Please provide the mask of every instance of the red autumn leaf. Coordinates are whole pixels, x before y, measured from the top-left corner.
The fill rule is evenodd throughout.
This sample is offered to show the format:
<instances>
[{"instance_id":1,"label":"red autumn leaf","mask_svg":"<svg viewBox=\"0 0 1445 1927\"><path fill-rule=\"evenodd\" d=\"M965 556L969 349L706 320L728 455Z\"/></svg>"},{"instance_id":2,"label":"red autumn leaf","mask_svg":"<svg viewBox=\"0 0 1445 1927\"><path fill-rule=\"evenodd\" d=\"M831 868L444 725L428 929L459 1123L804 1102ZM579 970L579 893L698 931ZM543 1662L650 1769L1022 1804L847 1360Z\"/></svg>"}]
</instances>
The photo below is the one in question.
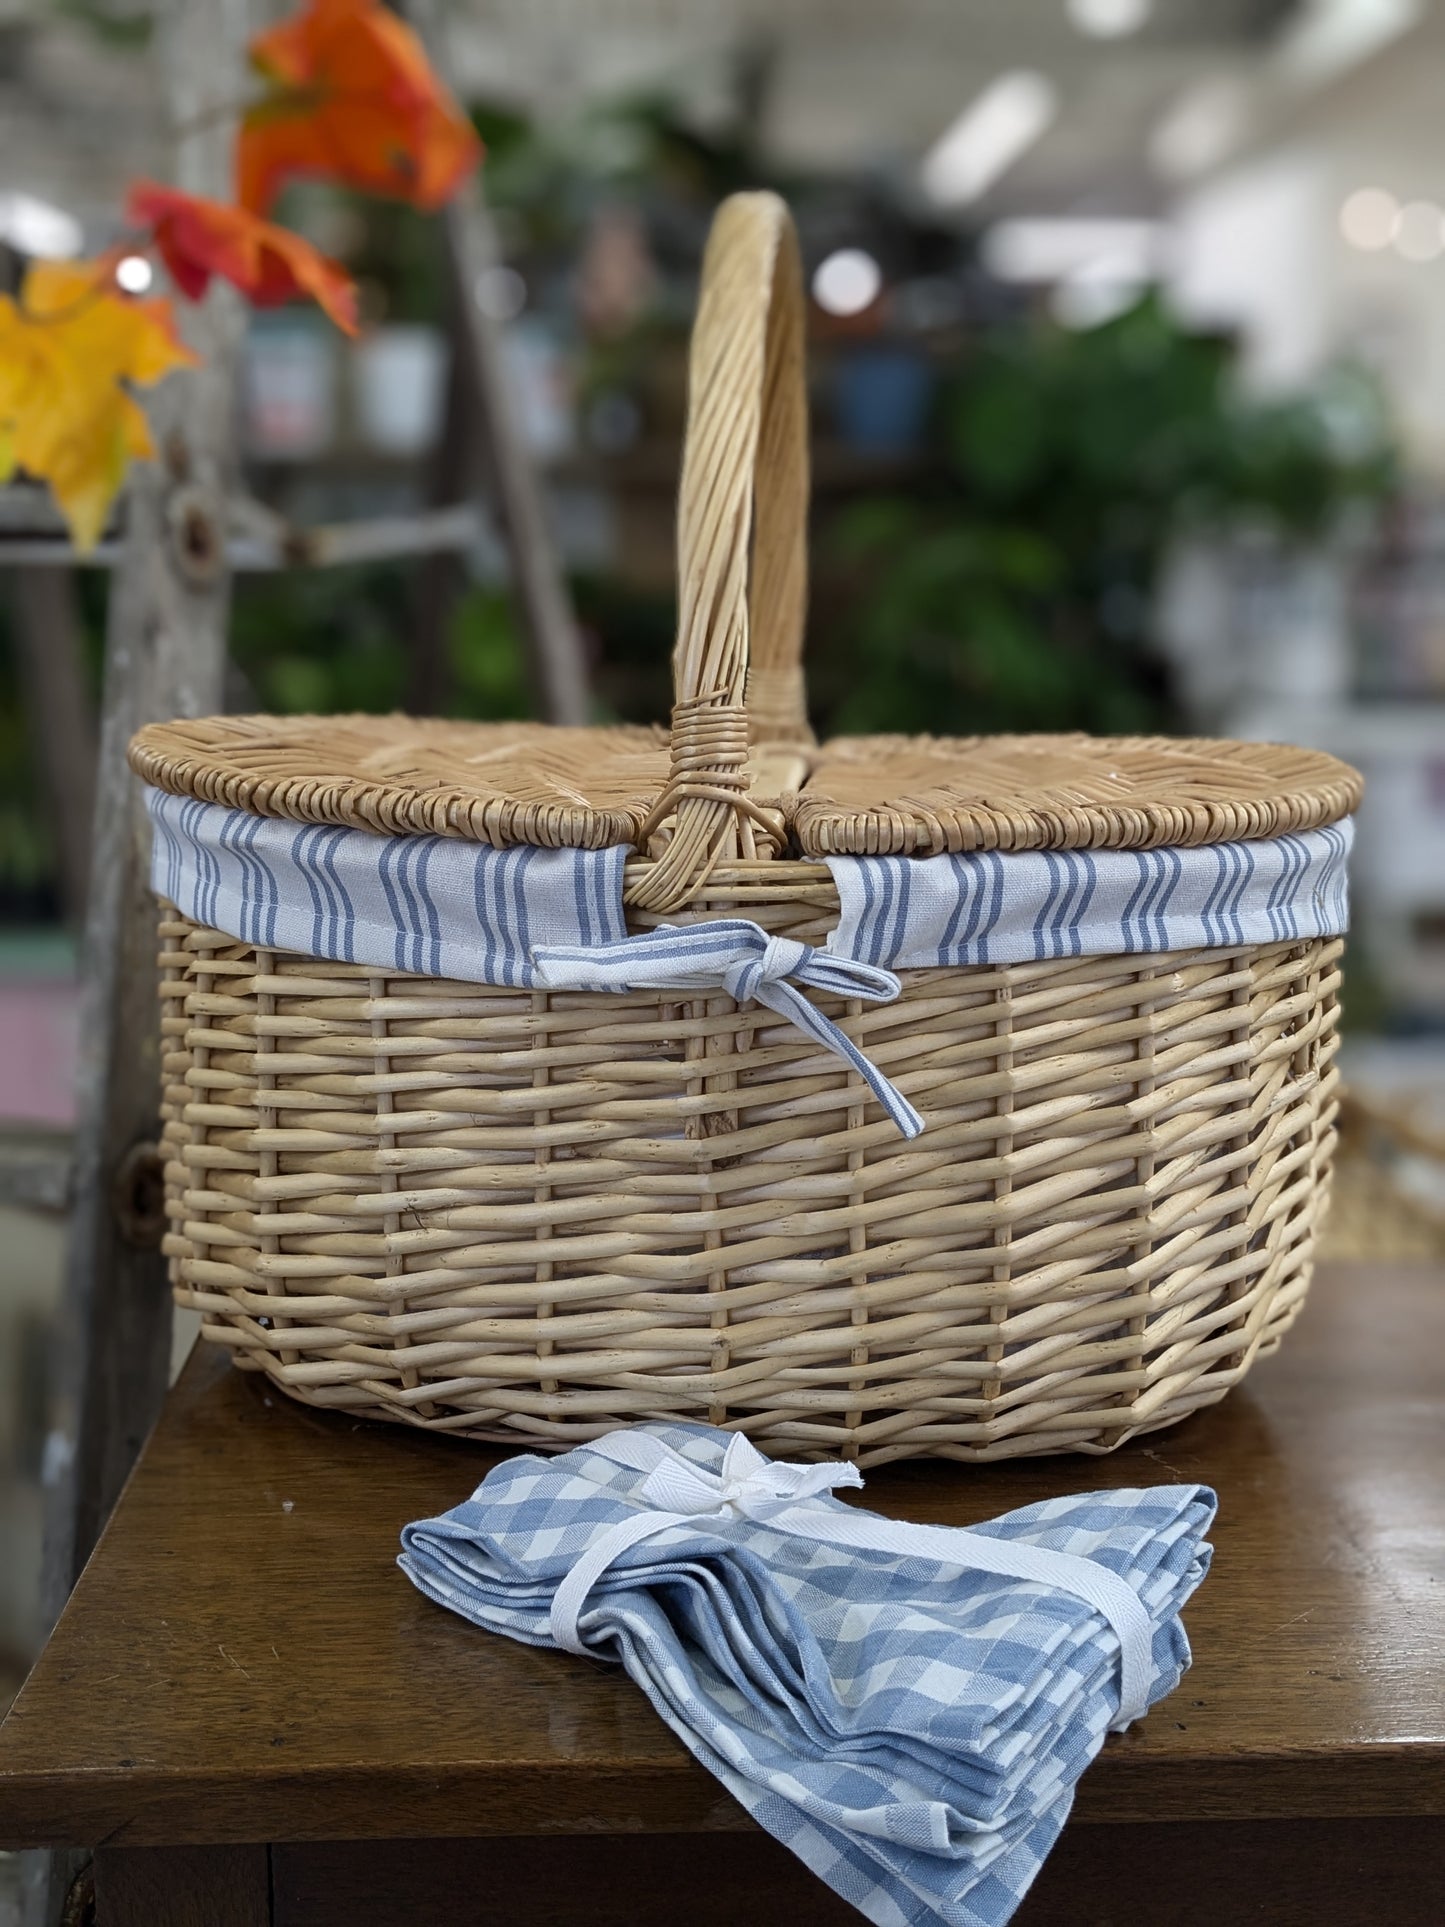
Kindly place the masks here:
<instances>
[{"instance_id":1,"label":"red autumn leaf","mask_svg":"<svg viewBox=\"0 0 1445 1927\"><path fill-rule=\"evenodd\" d=\"M195 196L143 180L132 187L126 204L129 222L152 230L157 248L177 285L190 299L200 299L214 274L236 286L255 307L277 306L299 296L310 296L344 332L354 335L358 330L356 287L343 269L298 235L238 207Z\"/></svg>"},{"instance_id":2,"label":"red autumn leaf","mask_svg":"<svg viewBox=\"0 0 1445 1927\"><path fill-rule=\"evenodd\" d=\"M321 177L432 210L445 202L480 157L481 147L473 128L431 68L417 34L378 0L309 0L302 10L251 42L252 61L271 84L268 96L246 114L237 142L237 198L250 210L266 213L287 180L299 176Z\"/></svg>"}]
</instances>

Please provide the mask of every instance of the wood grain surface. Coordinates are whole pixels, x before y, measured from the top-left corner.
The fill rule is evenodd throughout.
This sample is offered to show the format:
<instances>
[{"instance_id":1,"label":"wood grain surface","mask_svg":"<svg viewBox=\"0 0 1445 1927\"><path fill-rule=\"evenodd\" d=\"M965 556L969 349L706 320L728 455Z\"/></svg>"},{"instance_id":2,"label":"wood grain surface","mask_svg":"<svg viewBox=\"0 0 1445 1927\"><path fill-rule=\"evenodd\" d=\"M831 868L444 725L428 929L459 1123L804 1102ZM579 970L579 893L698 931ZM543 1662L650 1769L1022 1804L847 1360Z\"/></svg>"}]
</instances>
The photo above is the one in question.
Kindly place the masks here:
<instances>
[{"instance_id":1,"label":"wood grain surface","mask_svg":"<svg viewBox=\"0 0 1445 1927\"><path fill-rule=\"evenodd\" d=\"M191 1360L55 1635L0 1733L0 1844L146 1844L749 1829L751 1825L616 1669L484 1635L423 1600L393 1566L400 1526L463 1498L494 1460L486 1450L299 1409L207 1352ZM1058 1491L1182 1479L1214 1482L1222 1495L1214 1570L1186 1614L1197 1662L1178 1692L1132 1732L1112 1740L1080 1786L1077 1821L1123 1823L1445 1815L1445 1278L1436 1269L1328 1268L1284 1349L1220 1406L1104 1460L1061 1458L977 1467L912 1462L871 1476L868 1502L898 1517L966 1524Z\"/></svg>"}]
</instances>

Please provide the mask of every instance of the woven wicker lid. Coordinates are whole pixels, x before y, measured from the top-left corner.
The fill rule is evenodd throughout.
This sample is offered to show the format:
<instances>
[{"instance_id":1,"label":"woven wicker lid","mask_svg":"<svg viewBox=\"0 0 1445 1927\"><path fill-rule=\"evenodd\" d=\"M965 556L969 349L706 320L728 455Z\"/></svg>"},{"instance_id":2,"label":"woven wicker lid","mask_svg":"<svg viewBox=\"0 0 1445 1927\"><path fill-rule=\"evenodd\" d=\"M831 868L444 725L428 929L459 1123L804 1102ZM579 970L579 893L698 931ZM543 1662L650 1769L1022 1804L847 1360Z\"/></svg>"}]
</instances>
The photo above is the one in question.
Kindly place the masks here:
<instances>
[{"instance_id":1,"label":"woven wicker lid","mask_svg":"<svg viewBox=\"0 0 1445 1927\"><path fill-rule=\"evenodd\" d=\"M144 780L165 791L298 822L356 827L386 834L437 833L495 845L599 848L634 842L668 774L668 732L636 727L566 729L537 724L483 724L370 715L282 717L255 715L214 717L151 725L137 733L130 747L130 764Z\"/></svg>"},{"instance_id":2,"label":"woven wicker lid","mask_svg":"<svg viewBox=\"0 0 1445 1927\"><path fill-rule=\"evenodd\" d=\"M1078 734L953 738L866 736L833 739L819 751L791 819L803 854L930 854L981 849L1137 848L1263 838L1334 823L1358 805L1363 781L1355 769L1322 752L1271 744L1210 739L1096 738Z\"/></svg>"},{"instance_id":3,"label":"woven wicker lid","mask_svg":"<svg viewBox=\"0 0 1445 1927\"><path fill-rule=\"evenodd\" d=\"M1046 735L961 738L843 737L798 755L812 765L798 790L777 800L777 809L801 855L938 853L989 849L1136 848L1262 838L1332 823L1357 806L1362 785L1357 772L1327 754L1294 748L1236 741ZM667 731L643 728L560 729L537 724L475 724L386 716L290 717L216 717L149 726L133 739L131 764L146 781L172 793L300 822L357 827L385 834L438 833L492 844L595 848L640 842L670 769Z\"/></svg>"}]
</instances>

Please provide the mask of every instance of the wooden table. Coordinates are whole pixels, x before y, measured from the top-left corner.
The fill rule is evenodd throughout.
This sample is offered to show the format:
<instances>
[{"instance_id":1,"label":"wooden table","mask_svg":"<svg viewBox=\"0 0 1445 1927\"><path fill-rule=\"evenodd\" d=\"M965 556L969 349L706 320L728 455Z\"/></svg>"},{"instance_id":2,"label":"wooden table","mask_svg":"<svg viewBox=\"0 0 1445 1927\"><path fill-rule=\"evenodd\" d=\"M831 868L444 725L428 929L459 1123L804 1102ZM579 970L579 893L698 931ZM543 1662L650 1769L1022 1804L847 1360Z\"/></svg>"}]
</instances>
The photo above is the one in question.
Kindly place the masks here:
<instances>
[{"instance_id":1,"label":"wooden table","mask_svg":"<svg viewBox=\"0 0 1445 1927\"><path fill-rule=\"evenodd\" d=\"M841 1927L859 1919L749 1821L614 1668L485 1636L423 1600L393 1567L399 1528L462 1498L494 1460L485 1450L306 1411L202 1350L188 1365L92 1562L0 1735L0 1844L93 1846L102 1927L738 1927ZM1176 1695L1107 1749L1082 1782L1073 1821L1017 1918L1021 1927L1231 1927L1236 1921L1342 1927L1445 1922L1445 1274L1352 1266L1323 1272L1297 1331L1224 1405L1098 1462L1060 1457L978 1469L918 1462L871 1476L870 1503L900 1517L965 1524L1063 1489L1202 1478L1221 1491L1214 1571L1186 1614L1197 1662Z\"/></svg>"}]
</instances>

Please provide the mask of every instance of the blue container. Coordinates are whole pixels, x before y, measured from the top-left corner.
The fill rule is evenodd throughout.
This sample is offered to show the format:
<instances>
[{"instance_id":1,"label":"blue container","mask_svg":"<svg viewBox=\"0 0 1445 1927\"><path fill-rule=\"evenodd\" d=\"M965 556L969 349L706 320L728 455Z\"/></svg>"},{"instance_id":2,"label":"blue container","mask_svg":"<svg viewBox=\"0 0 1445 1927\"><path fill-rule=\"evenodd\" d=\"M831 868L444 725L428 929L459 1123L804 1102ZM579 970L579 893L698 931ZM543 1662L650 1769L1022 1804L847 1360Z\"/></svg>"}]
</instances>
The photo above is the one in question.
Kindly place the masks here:
<instances>
[{"instance_id":1,"label":"blue container","mask_svg":"<svg viewBox=\"0 0 1445 1927\"><path fill-rule=\"evenodd\" d=\"M833 374L833 414L839 439L852 450L873 455L899 457L914 454L922 443L934 386L933 370L925 355L908 346L880 345L853 348L840 357Z\"/></svg>"}]
</instances>

